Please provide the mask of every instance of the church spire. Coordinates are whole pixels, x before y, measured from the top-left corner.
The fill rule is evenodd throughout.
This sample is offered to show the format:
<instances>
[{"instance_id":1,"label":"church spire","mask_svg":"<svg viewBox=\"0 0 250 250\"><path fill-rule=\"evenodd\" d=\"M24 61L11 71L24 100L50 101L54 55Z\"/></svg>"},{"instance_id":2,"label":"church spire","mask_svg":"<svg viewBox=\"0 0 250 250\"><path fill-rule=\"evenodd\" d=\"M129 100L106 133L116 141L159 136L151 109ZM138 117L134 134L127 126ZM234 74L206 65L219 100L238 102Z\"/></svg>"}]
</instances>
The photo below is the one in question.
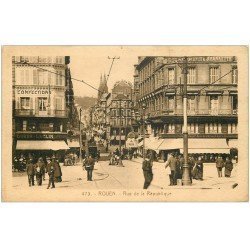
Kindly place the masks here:
<instances>
[{"instance_id":1,"label":"church spire","mask_svg":"<svg viewBox=\"0 0 250 250\"><path fill-rule=\"evenodd\" d=\"M102 75L101 73L100 80L100 86L102 83Z\"/></svg>"},{"instance_id":2,"label":"church spire","mask_svg":"<svg viewBox=\"0 0 250 250\"><path fill-rule=\"evenodd\" d=\"M105 72L104 75L103 83L106 85L107 81Z\"/></svg>"}]
</instances>

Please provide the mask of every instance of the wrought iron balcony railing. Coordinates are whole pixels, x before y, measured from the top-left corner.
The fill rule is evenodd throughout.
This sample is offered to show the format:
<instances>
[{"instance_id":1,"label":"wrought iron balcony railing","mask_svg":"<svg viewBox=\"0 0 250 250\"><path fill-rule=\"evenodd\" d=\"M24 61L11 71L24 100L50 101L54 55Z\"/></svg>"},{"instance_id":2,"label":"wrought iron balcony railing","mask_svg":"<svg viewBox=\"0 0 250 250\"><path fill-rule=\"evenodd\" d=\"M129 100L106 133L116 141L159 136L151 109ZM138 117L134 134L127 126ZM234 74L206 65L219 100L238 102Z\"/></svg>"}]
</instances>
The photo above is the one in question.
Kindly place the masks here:
<instances>
[{"instance_id":1,"label":"wrought iron balcony railing","mask_svg":"<svg viewBox=\"0 0 250 250\"><path fill-rule=\"evenodd\" d=\"M47 109L49 110L41 111L33 109L15 109L15 116L25 116L42 117L67 117L68 115L68 114L67 110Z\"/></svg>"}]
</instances>

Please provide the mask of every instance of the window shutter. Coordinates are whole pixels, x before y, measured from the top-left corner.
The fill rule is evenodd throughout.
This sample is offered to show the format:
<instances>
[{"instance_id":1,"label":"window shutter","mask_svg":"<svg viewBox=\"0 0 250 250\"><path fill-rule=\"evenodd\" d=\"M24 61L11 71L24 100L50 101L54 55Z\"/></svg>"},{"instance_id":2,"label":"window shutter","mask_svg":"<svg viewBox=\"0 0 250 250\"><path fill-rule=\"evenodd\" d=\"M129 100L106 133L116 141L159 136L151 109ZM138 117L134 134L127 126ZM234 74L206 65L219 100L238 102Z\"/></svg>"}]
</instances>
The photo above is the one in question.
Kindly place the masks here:
<instances>
[{"instance_id":1,"label":"window shutter","mask_svg":"<svg viewBox=\"0 0 250 250\"><path fill-rule=\"evenodd\" d=\"M33 107L33 98L31 96L30 101L30 108L32 111Z\"/></svg>"},{"instance_id":2,"label":"window shutter","mask_svg":"<svg viewBox=\"0 0 250 250\"><path fill-rule=\"evenodd\" d=\"M20 109L20 98L19 96L16 100L16 109Z\"/></svg>"}]
</instances>

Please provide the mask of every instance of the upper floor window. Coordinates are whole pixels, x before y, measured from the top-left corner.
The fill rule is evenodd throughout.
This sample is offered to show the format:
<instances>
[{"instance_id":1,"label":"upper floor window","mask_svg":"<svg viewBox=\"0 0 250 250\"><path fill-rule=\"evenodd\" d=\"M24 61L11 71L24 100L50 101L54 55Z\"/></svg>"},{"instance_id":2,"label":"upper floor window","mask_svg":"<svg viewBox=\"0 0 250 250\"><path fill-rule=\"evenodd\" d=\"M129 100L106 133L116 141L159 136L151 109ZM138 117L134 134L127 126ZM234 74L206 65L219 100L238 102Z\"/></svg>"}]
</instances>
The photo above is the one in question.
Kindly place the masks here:
<instances>
[{"instance_id":1,"label":"upper floor window","mask_svg":"<svg viewBox=\"0 0 250 250\"><path fill-rule=\"evenodd\" d=\"M232 82L233 84L237 84L238 82L238 70L236 66L232 68Z\"/></svg>"},{"instance_id":2,"label":"upper floor window","mask_svg":"<svg viewBox=\"0 0 250 250\"><path fill-rule=\"evenodd\" d=\"M188 68L187 83L190 84L194 84L196 81L196 68L194 67L190 67Z\"/></svg>"},{"instance_id":3,"label":"upper floor window","mask_svg":"<svg viewBox=\"0 0 250 250\"><path fill-rule=\"evenodd\" d=\"M168 99L168 109L170 110L174 110L175 107L174 96L169 96Z\"/></svg>"},{"instance_id":4,"label":"upper floor window","mask_svg":"<svg viewBox=\"0 0 250 250\"><path fill-rule=\"evenodd\" d=\"M55 105L56 103L55 108L57 110L63 110L62 102L62 98L56 98L55 101L56 101Z\"/></svg>"},{"instance_id":5,"label":"upper floor window","mask_svg":"<svg viewBox=\"0 0 250 250\"><path fill-rule=\"evenodd\" d=\"M21 104L21 109L30 109L30 98L28 97L22 97L20 98Z\"/></svg>"},{"instance_id":6,"label":"upper floor window","mask_svg":"<svg viewBox=\"0 0 250 250\"><path fill-rule=\"evenodd\" d=\"M175 68L169 68L168 71L168 84L174 84L175 82Z\"/></svg>"},{"instance_id":7,"label":"upper floor window","mask_svg":"<svg viewBox=\"0 0 250 250\"><path fill-rule=\"evenodd\" d=\"M214 66L210 67L209 71L210 83L218 82L217 81L219 78L219 74L220 76L219 71L219 66Z\"/></svg>"}]
</instances>

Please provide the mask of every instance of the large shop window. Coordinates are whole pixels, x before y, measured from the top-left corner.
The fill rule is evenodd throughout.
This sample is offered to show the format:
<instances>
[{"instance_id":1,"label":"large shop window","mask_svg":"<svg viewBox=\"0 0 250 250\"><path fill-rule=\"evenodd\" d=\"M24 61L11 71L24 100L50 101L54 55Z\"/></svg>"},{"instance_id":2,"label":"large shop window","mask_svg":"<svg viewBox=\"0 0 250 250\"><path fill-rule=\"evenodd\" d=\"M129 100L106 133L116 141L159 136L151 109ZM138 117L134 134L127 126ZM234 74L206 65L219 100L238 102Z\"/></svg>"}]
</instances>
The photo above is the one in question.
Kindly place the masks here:
<instances>
[{"instance_id":1,"label":"large shop window","mask_svg":"<svg viewBox=\"0 0 250 250\"><path fill-rule=\"evenodd\" d=\"M21 106L22 111L23 109L26 110L26 109L30 109L30 98L28 97L22 97L20 98Z\"/></svg>"},{"instance_id":2,"label":"large shop window","mask_svg":"<svg viewBox=\"0 0 250 250\"><path fill-rule=\"evenodd\" d=\"M190 84L194 84L196 81L196 68L194 67L190 67L188 68L187 83Z\"/></svg>"}]
</instances>

